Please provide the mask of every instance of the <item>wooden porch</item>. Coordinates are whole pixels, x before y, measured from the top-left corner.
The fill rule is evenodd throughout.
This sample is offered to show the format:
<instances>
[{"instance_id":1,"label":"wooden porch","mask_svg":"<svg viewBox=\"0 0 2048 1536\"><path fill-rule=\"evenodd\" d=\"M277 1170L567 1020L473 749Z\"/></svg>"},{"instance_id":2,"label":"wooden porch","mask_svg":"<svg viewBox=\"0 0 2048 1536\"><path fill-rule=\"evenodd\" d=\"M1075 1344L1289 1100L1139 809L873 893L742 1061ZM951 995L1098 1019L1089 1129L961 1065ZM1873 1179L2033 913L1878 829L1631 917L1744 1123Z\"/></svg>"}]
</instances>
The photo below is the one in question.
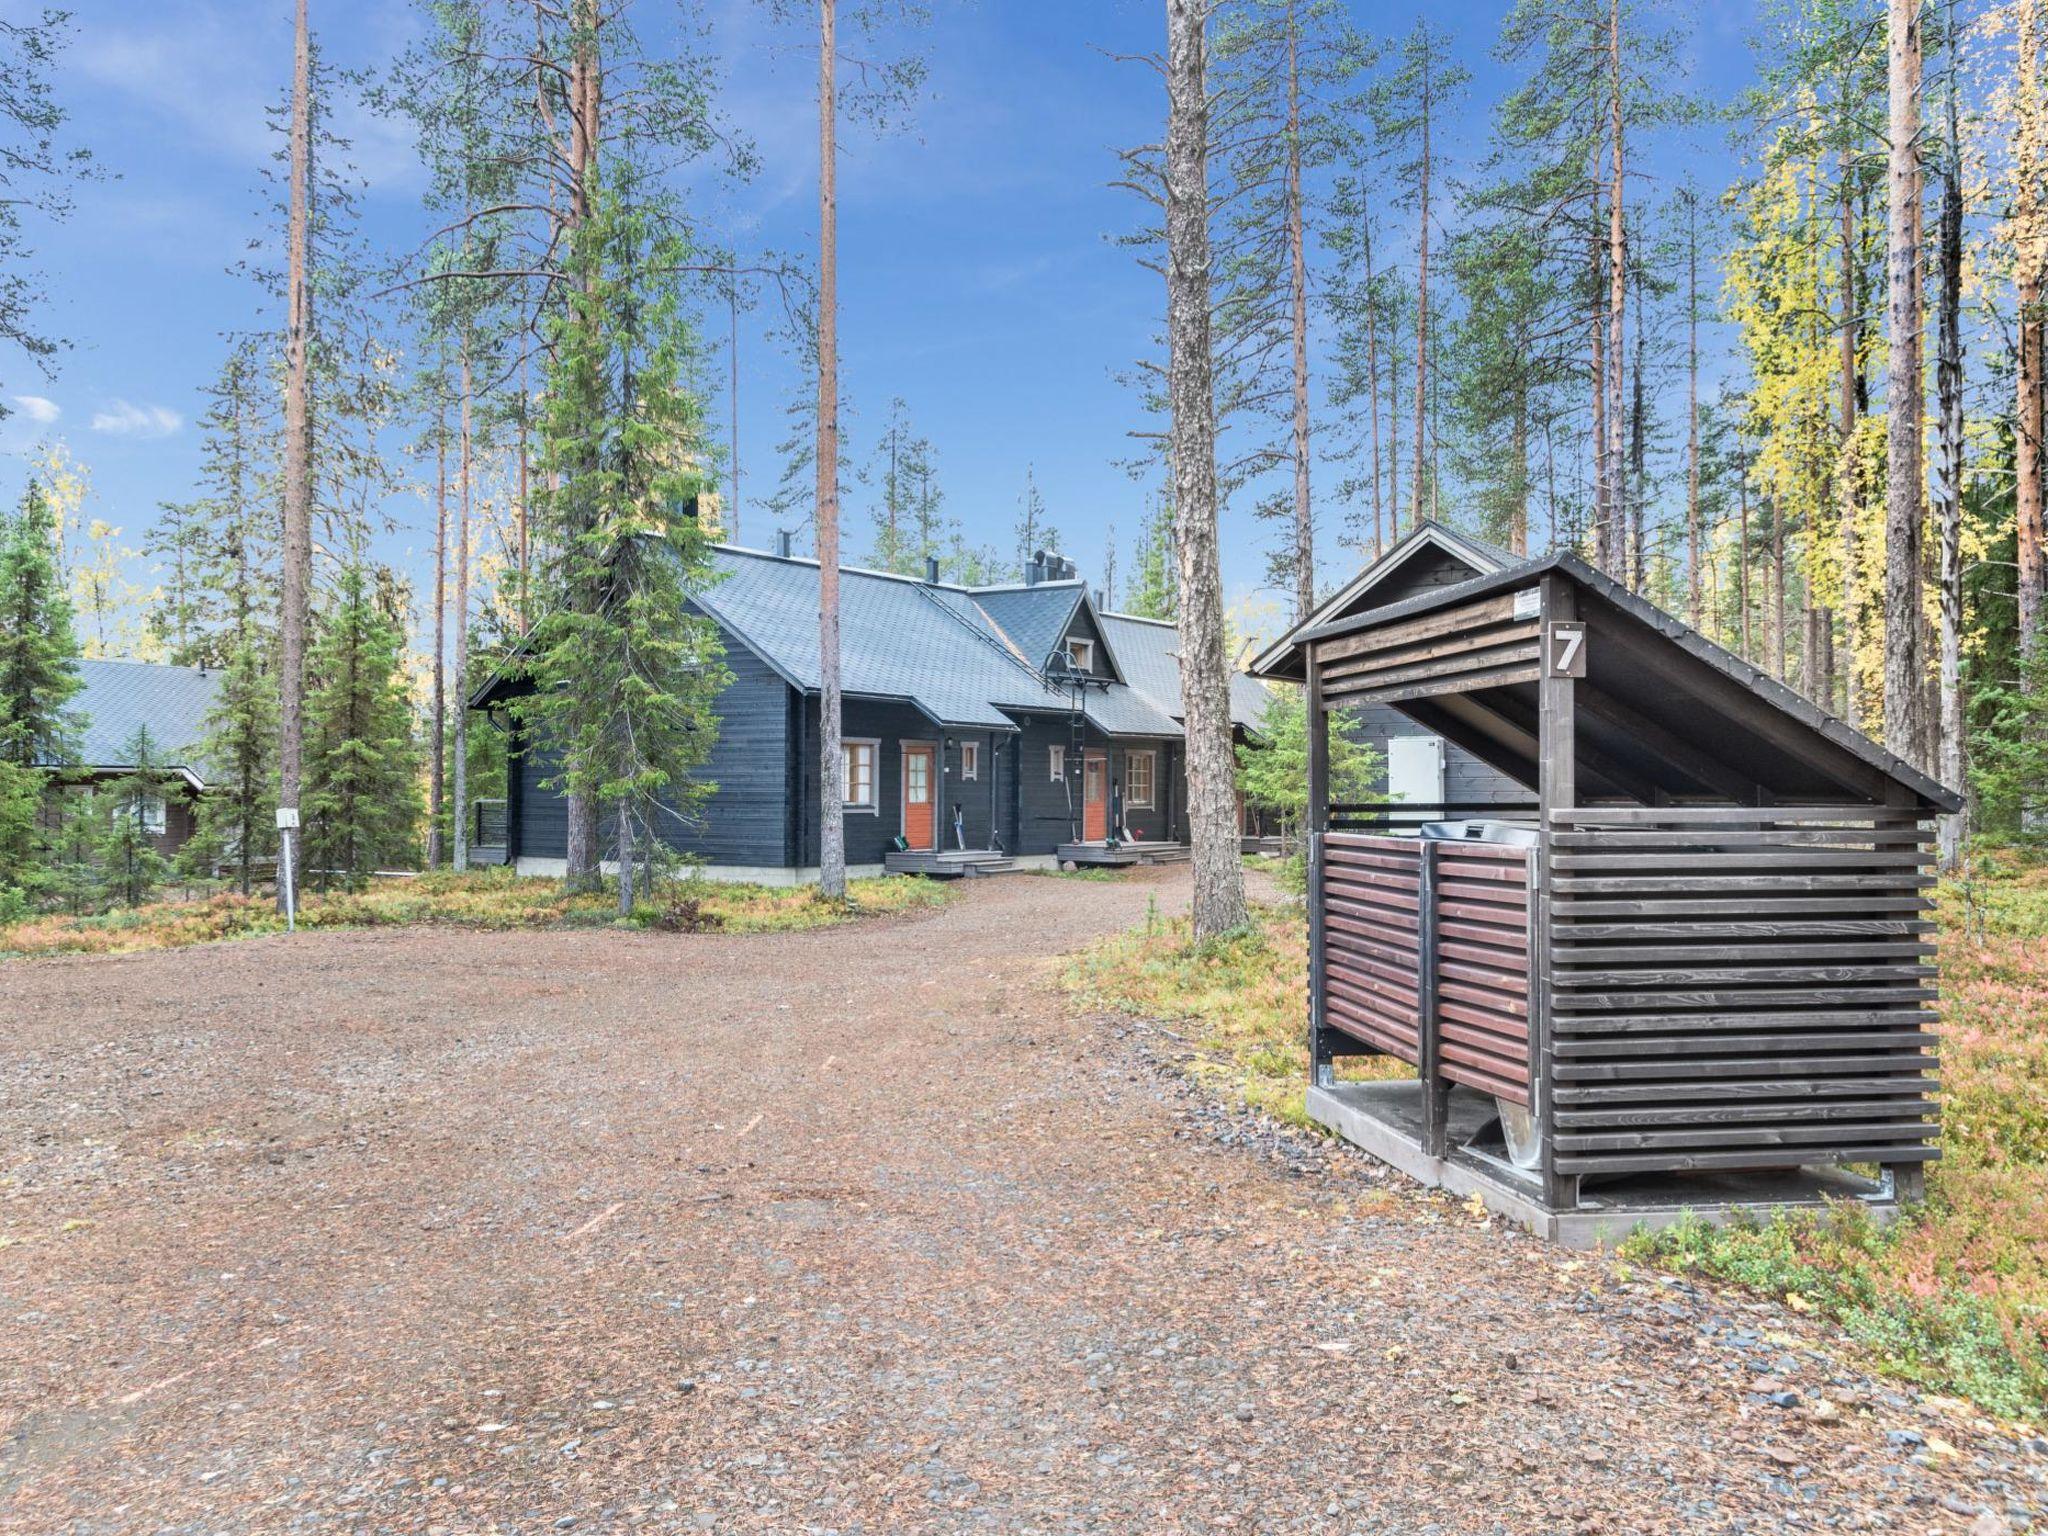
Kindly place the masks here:
<instances>
[{"instance_id":1,"label":"wooden porch","mask_svg":"<svg viewBox=\"0 0 2048 1536\"><path fill-rule=\"evenodd\" d=\"M975 878L1007 872L1014 868L1013 859L1001 849L886 852L884 862L886 872L893 874L917 875L941 879Z\"/></svg>"},{"instance_id":2,"label":"wooden porch","mask_svg":"<svg viewBox=\"0 0 2048 1536\"><path fill-rule=\"evenodd\" d=\"M1125 842L1113 844L1097 840L1064 843L1058 846L1056 857L1061 866L1071 865L1077 868L1118 868L1188 862L1190 850L1186 844L1175 842Z\"/></svg>"}]
</instances>

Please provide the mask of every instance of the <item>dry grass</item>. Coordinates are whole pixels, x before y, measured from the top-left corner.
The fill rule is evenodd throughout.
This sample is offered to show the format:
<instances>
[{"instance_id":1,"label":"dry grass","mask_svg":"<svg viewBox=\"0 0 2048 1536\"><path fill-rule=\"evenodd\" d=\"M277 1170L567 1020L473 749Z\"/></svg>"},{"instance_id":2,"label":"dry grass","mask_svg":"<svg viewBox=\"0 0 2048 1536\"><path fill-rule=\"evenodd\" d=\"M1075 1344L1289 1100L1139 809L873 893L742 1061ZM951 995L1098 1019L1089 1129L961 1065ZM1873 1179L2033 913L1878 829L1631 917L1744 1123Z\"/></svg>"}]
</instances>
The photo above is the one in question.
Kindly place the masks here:
<instances>
[{"instance_id":1,"label":"dry grass","mask_svg":"<svg viewBox=\"0 0 2048 1536\"><path fill-rule=\"evenodd\" d=\"M553 879L515 876L503 869L379 881L362 893L309 893L297 921L305 929L441 924L489 929L598 926L618 923L616 890L570 895ZM669 888L658 901L637 908L629 925L670 930L749 933L801 931L862 918L944 905L950 892L936 883L906 876L851 881L845 905L824 900L815 886L779 887L687 880ZM207 899L159 903L98 916L41 916L0 929L0 955L105 954L167 949L283 931L284 923L270 899L221 894Z\"/></svg>"}]
</instances>

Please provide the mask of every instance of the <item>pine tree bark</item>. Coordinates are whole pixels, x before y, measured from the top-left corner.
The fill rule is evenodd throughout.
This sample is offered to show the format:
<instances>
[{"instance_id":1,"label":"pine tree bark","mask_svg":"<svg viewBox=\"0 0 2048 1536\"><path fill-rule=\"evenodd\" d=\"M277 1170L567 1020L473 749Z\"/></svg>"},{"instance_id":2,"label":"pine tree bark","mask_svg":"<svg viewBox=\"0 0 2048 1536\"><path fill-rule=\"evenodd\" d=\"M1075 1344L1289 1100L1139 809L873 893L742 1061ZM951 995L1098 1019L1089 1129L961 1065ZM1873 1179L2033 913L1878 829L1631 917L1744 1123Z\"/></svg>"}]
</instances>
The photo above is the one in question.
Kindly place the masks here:
<instances>
[{"instance_id":1,"label":"pine tree bark","mask_svg":"<svg viewBox=\"0 0 2048 1536\"><path fill-rule=\"evenodd\" d=\"M817 332L816 481L816 539L819 570L820 690L820 886L826 897L842 900L847 893L842 792L842 720L840 635L838 441L838 363L836 269L836 0L820 0L819 103L820 162L819 185L820 229Z\"/></svg>"},{"instance_id":2,"label":"pine tree bark","mask_svg":"<svg viewBox=\"0 0 2048 1536\"><path fill-rule=\"evenodd\" d=\"M453 606L455 657L454 675L452 860L455 871L466 871L469 866L469 816L467 758L469 708L468 703L470 536L472 518L473 456L472 417L473 384L469 342L466 332L461 345L459 470L460 476L459 524L456 532Z\"/></svg>"},{"instance_id":3,"label":"pine tree bark","mask_svg":"<svg viewBox=\"0 0 2048 1536\"><path fill-rule=\"evenodd\" d=\"M1609 508L1612 492L1609 474L1607 427L1608 371L1606 302L1601 291L1604 253L1597 237L1589 244L1589 291L1591 295L1590 374L1592 389L1590 423L1592 440L1594 564L1609 575L1617 574L1620 562L1612 541L1613 526Z\"/></svg>"},{"instance_id":4,"label":"pine tree bark","mask_svg":"<svg viewBox=\"0 0 2048 1536\"><path fill-rule=\"evenodd\" d=\"M591 215L601 137L602 79L603 62L598 33L603 21L597 0L575 0L573 38L567 85L570 107L570 171L568 205L565 221L572 242ZM589 788L572 787L566 797L565 882L572 890L589 890L600 884L601 848L597 798ZM575 601L601 602L601 593L577 594Z\"/></svg>"},{"instance_id":5,"label":"pine tree bark","mask_svg":"<svg viewBox=\"0 0 2048 1536\"><path fill-rule=\"evenodd\" d=\"M312 320L308 264L311 187L312 68L307 0L297 0L290 132L286 294L285 405L279 677L280 717L279 804L295 810L300 805L304 733L305 663L311 566L311 455L309 358ZM280 864L278 899L281 910L290 902L301 875L294 860L292 880L286 881ZM303 831L294 837L295 852L306 845Z\"/></svg>"},{"instance_id":6,"label":"pine tree bark","mask_svg":"<svg viewBox=\"0 0 2048 1536\"><path fill-rule=\"evenodd\" d=\"M1378 311L1373 264L1371 220L1369 214L1362 219L1362 244L1365 267L1365 300L1367 323L1368 406L1371 418L1372 498L1375 560L1383 553L1386 546L1385 525L1386 508L1382 500L1382 458L1379 351L1377 319Z\"/></svg>"},{"instance_id":7,"label":"pine tree bark","mask_svg":"<svg viewBox=\"0 0 2048 1536\"><path fill-rule=\"evenodd\" d=\"M431 724L432 734L429 763L429 820L427 844L427 865L430 870L439 870L444 856L443 817L445 806L446 731L446 636L445 632L448 522L447 511L447 415L444 394L438 412L436 431L436 517Z\"/></svg>"},{"instance_id":8,"label":"pine tree bark","mask_svg":"<svg viewBox=\"0 0 2048 1536\"><path fill-rule=\"evenodd\" d=\"M1625 220L1624 94L1623 89L1620 0L1610 0L1609 31L1611 169L1607 263L1608 288L1608 332L1607 355L1609 397L1607 411L1609 487L1610 548L1615 559L1610 573L1626 580L1625 491L1623 449L1624 415L1624 344L1628 267Z\"/></svg>"},{"instance_id":9,"label":"pine tree bark","mask_svg":"<svg viewBox=\"0 0 2048 1536\"><path fill-rule=\"evenodd\" d=\"M1858 442L1860 383L1859 347L1862 322L1857 257L1857 228L1850 160L1846 150L1841 157L1838 191L1839 278L1843 310L1838 343L1838 411L1836 497L1841 566L1841 607L1846 655L1844 667L1844 717L1861 728L1866 713L1861 688L1861 604L1857 517L1863 487Z\"/></svg>"},{"instance_id":10,"label":"pine tree bark","mask_svg":"<svg viewBox=\"0 0 2048 1536\"><path fill-rule=\"evenodd\" d=\"M1432 161L1433 101L1429 59L1426 49L1422 55L1420 106L1421 132L1416 318L1416 362L1414 412L1414 452L1411 470L1409 531L1415 530L1423 515L1426 474L1429 319L1429 281Z\"/></svg>"},{"instance_id":11,"label":"pine tree bark","mask_svg":"<svg viewBox=\"0 0 2048 1536\"><path fill-rule=\"evenodd\" d=\"M1297 30L1292 2L1287 15L1288 118L1287 202L1292 334L1292 406L1295 597L1295 622L1303 622L1314 609L1315 577L1314 532L1310 488L1310 437L1307 291L1302 169L1300 83Z\"/></svg>"},{"instance_id":12,"label":"pine tree bark","mask_svg":"<svg viewBox=\"0 0 2048 1536\"><path fill-rule=\"evenodd\" d=\"M1919 753L1922 669L1920 652L1921 514L1921 465L1919 253L1917 247L1919 95L1922 74L1919 0L1888 0L1888 325L1889 331L1886 532L1884 600L1885 644L1883 700L1886 745L1893 753L1912 761Z\"/></svg>"},{"instance_id":13,"label":"pine tree bark","mask_svg":"<svg viewBox=\"0 0 2048 1536\"><path fill-rule=\"evenodd\" d=\"M2048 478L2048 334L2048 197L2048 82L2043 79L2043 56L2048 47L2048 6L2041 0L2023 0L2015 17L2014 97L2019 118L2013 138L2015 189L2009 223L2014 251L2017 315L2015 386L2016 485L2019 630L2022 653L2035 660L2048 656L2048 530L2044 530L2044 478Z\"/></svg>"},{"instance_id":14,"label":"pine tree bark","mask_svg":"<svg viewBox=\"0 0 2048 1536\"><path fill-rule=\"evenodd\" d=\"M1235 774L1219 556L1207 157L1209 134L1205 34L1211 0L1166 0L1168 120L1165 166L1169 432L1180 599L1178 616L1193 874L1193 934L1198 941L1239 929L1248 922L1234 793Z\"/></svg>"},{"instance_id":15,"label":"pine tree bark","mask_svg":"<svg viewBox=\"0 0 2048 1536\"><path fill-rule=\"evenodd\" d=\"M1964 784L1965 724L1961 677L1963 602L1962 531L1962 489L1965 458L1961 303L1964 213L1960 163L1960 123L1952 50L1946 95L1948 141L1943 159L1939 238L1939 269L1936 366L1938 415L1935 464L1930 478L1939 551L1938 774L1943 783L1959 791ZM1940 819L1939 852L1942 868L1952 871L1959 865L1965 817L1955 814Z\"/></svg>"},{"instance_id":16,"label":"pine tree bark","mask_svg":"<svg viewBox=\"0 0 2048 1536\"><path fill-rule=\"evenodd\" d=\"M1698 388L1699 362L1698 325L1698 226L1696 201L1687 198L1687 311L1688 335L1687 446L1687 491L1686 516L1689 584L1688 589L1690 624L1697 631L1704 630L1704 592L1703 569L1705 546L1701 501L1699 461L1700 443Z\"/></svg>"}]
</instances>

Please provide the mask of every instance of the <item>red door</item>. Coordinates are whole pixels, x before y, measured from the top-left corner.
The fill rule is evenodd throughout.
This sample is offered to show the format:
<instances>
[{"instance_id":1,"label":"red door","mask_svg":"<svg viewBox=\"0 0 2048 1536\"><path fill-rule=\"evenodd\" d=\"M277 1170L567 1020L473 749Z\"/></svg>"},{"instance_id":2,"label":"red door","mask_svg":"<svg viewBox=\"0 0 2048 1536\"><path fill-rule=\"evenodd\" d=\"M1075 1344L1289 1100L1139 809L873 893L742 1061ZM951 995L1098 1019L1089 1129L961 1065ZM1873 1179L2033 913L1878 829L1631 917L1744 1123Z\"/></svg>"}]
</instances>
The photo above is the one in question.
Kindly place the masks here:
<instances>
[{"instance_id":1,"label":"red door","mask_svg":"<svg viewBox=\"0 0 2048 1536\"><path fill-rule=\"evenodd\" d=\"M1108 763L1105 755L1088 753L1084 758L1083 841L1102 841L1108 837Z\"/></svg>"},{"instance_id":2,"label":"red door","mask_svg":"<svg viewBox=\"0 0 2048 1536\"><path fill-rule=\"evenodd\" d=\"M936 847L935 782L935 752L930 745L906 744L903 750L903 768L902 825L903 835L911 850L934 851Z\"/></svg>"}]
</instances>

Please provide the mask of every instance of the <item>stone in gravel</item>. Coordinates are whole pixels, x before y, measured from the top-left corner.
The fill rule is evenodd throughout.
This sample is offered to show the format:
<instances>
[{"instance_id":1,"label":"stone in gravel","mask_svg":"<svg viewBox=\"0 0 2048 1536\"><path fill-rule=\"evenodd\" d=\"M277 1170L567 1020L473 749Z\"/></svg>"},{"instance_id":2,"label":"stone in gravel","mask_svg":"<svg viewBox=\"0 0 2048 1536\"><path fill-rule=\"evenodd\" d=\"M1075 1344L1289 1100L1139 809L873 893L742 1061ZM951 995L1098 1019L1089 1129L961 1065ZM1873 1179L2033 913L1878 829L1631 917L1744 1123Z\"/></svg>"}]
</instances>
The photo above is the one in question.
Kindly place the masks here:
<instances>
[{"instance_id":1,"label":"stone in gravel","mask_svg":"<svg viewBox=\"0 0 2048 1536\"><path fill-rule=\"evenodd\" d=\"M1251 1422L1255 1416L1255 1407L1250 1403L1240 1403L1235 1410L1235 1418L1240 1422Z\"/></svg>"},{"instance_id":2,"label":"stone in gravel","mask_svg":"<svg viewBox=\"0 0 2048 1536\"><path fill-rule=\"evenodd\" d=\"M1887 1442L1896 1447L1917 1447L1925 1444L1925 1437L1921 1432L1911 1429L1894 1429L1886 1432Z\"/></svg>"},{"instance_id":3,"label":"stone in gravel","mask_svg":"<svg viewBox=\"0 0 2048 1536\"><path fill-rule=\"evenodd\" d=\"M1767 1399L1773 1406L1783 1409L1790 1409L1798 1407L1802 1400L1800 1393L1795 1390L1782 1390L1769 1394Z\"/></svg>"}]
</instances>

